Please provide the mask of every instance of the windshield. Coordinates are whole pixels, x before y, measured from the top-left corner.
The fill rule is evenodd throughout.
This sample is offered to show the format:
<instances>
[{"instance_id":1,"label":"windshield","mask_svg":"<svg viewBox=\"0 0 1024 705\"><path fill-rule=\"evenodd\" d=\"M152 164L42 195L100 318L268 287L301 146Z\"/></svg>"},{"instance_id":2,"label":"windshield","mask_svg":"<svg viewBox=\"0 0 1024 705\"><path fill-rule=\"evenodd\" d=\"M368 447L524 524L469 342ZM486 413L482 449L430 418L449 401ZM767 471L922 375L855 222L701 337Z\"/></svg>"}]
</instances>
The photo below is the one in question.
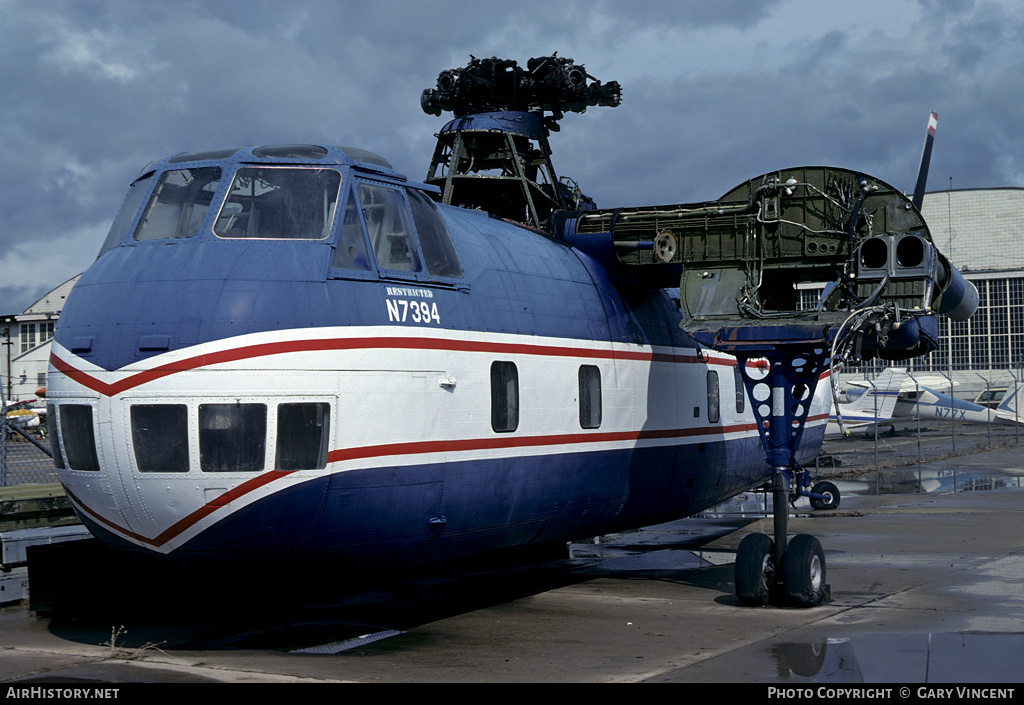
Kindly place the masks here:
<instances>
[{"instance_id":1,"label":"windshield","mask_svg":"<svg viewBox=\"0 0 1024 705\"><path fill-rule=\"evenodd\" d=\"M329 237L341 183L341 173L332 169L308 168L246 167L237 171L227 198L214 226L214 234L223 238L289 239L323 240Z\"/></svg>"},{"instance_id":2,"label":"windshield","mask_svg":"<svg viewBox=\"0 0 1024 705\"><path fill-rule=\"evenodd\" d=\"M221 169L216 166L168 171L161 174L134 236L137 241L171 238L187 238L196 234L212 200L221 176Z\"/></svg>"},{"instance_id":3,"label":"windshield","mask_svg":"<svg viewBox=\"0 0 1024 705\"><path fill-rule=\"evenodd\" d=\"M151 172L133 183L118 213L113 222L106 238L100 250L100 254L114 247L120 245L129 231L129 227L140 207L149 188L153 176Z\"/></svg>"}]
</instances>

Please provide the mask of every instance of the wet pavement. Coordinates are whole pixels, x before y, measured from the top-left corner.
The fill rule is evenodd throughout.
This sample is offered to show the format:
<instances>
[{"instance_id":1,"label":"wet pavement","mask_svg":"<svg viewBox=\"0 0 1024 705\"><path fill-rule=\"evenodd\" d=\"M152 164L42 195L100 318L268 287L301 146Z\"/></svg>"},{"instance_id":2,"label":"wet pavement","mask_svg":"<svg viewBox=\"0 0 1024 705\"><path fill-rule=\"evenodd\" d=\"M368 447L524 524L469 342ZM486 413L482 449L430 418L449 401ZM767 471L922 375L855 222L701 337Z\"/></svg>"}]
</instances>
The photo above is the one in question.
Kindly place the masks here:
<instances>
[{"instance_id":1,"label":"wet pavement","mask_svg":"<svg viewBox=\"0 0 1024 705\"><path fill-rule=\"evenodd\" d=\"M815 609L742 608L733 594L733 553L746 532L772 530L763 495L753 492L702 516L572 546L572 558L518 566L476 566L359 587L339 584L313 596L306 582L268 567L266 575L227 594L202 583L174 600L175 611L162 598L148 611L119 614L119 604L57 620L36 616L22 603L0 608L0 683L259 682L566 682L869 683L1024 683L1024 537L1024 447L1011 447L901 467L899 458L916 454L916 432L910 434L888 438L894 456L881 471L865 471L874 459L873 439L845 439L825 446L840 465L819 470L839 485L844 498L836 511L814 512L799 503L790 518L790 532L815 534L824 547L832 601ZM964 428L957 438L963 450L989 444L986 428ZM100 578L83 575L69 578L86 582Z\"/></svg>"}]
</instances>

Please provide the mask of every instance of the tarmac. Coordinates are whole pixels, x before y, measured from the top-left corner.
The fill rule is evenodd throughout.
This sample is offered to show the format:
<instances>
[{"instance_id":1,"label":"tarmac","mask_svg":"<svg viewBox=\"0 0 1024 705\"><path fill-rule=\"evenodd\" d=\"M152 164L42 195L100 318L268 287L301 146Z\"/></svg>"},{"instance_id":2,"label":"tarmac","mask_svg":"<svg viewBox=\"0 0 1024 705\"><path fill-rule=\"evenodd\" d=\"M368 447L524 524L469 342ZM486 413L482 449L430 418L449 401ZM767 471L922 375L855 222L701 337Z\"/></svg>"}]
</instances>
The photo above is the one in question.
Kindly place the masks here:
<instances>
[{"instance_id":1,"label":"tarmac","mask_svg":"<svg viewBox=\"0 0 1024 705\"><path fill-rule=\"evenodd\" d=\"M1013 683L1024 683L1024 447L1016 446L866 473L856 464L874 455L864 439L826 446L842 464L819 474L833 478L843 495L839 509L815 512L799 503L790 518L789 532L814 534L824 546L831 600L816 608L742 607L733 594L733 553L745 533L771 530L771 518L763 514L764 497L752 493L706 515L573 546L571 558L517 566L478 566L361 587L339 585L330 599L305 600L305 585L268 567L265 581L249 585L246 596L210 594L181 595L185 617L155 605L148 614L120 620L116 608L56 620L34 614L23 601L0 608L0 679L9 698L18 688L57 684L211 683L637 683L642 682L784 684L786 688L848 687L840 684L984 684L986 693L1014 694ZM963 449L988 443L983 430L967 429L957 435ZM926 697L931 692L912 688L910 697ZM146 591L144 576L135 576L140 591Z\"/></svg>"}]
</instances>

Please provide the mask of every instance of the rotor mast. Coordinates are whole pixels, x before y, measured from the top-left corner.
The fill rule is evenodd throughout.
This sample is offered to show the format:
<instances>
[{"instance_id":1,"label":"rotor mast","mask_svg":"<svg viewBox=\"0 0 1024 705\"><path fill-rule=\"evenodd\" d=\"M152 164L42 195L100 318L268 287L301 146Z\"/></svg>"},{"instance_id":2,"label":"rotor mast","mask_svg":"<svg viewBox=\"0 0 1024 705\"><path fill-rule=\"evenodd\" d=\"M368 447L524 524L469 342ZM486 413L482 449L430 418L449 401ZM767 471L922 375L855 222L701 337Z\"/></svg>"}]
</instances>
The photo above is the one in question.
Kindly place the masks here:
<instances>
[{"instance_id":1,"label":"rotor mast","mask_svg":"<svg viewBox=\"0 0 1024 705\"><path fill-rule=\"evenodd\" d=\"M570 179L559 180L553 167L548 137L566 112L583 112L591 106L617 106L622 99L618 82L600 83L571 59L553 55L529 59L525 70L513 60L472 58L465 67L440 72L436 89L426 89L421 96L421 108L432 116L451 111L455 117L441 129L425 183L440 187L443 203L481 210L537 228L545 228L550 215L557 210L589 210L595 206Z\"/></svg>"}]
</instances>

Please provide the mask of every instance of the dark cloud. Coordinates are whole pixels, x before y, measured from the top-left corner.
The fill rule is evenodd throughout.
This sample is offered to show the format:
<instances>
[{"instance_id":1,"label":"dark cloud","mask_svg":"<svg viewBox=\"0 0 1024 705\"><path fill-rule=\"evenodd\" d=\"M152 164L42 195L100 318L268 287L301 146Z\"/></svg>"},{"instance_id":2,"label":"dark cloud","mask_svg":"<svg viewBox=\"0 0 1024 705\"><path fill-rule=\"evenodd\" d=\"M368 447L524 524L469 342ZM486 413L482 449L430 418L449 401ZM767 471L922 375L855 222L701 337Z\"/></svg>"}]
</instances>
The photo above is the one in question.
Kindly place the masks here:
<instances>
[{"instance_id":1,"label":"dark cloud","mask_svg":"<svg viewBox=\"0 0 1024 705\"><path fill-rule=\"evenodd\" d=\"M930 185L941 189L952 175L957 188L1024 185L1021 96L1024 12L1015 2L892 1L863 3L835 19L813 0L702 2L670 0L500 3L453 0L323 1L199 0L159 3L42 0L34 3L0 3L0 154L0 312L16 312L90 263L130 180L146 162L180 151L254 143L316 141L365 147L381 153L413 178L424 177L436 132L446 120L421 113L418 94L435 83L438 71L465 64L470 55L526 59L556 51L586 65L599 79L623 82L624 105L566 117L552 140L558 172L575 178L603 206L711 199L758 173L805 163L832 163L866 171L900 187L912 187L929 109L941 114Z\"/></svg>"},{"instance_id":2,"label":"dark cloud","mask_svg":"<svg viewBox=\"0 0 1024 705\"><path fill-rule=\"evenodd\" d=\"M929 111L939 111L939 128L929 184L941 190L951 175L958 188L1024 185L1022 119L1021 31L1024 14L1011 5L959 4L958 16L908 15L897 42L884 25L870 32L840 25L814 36L795 34L770 46L762 62L748 63L741 71L710 66L663 76L652 74L627 86L625 102L607 122L609 131L634 138L611 141L605 156L610 166L596 183L602 204L657 203L673 196L682 200L713 199L746 178L775 169L802 164L834 164L864 171L906 190L913 189Z\"/></svg>"}]
</instances>

